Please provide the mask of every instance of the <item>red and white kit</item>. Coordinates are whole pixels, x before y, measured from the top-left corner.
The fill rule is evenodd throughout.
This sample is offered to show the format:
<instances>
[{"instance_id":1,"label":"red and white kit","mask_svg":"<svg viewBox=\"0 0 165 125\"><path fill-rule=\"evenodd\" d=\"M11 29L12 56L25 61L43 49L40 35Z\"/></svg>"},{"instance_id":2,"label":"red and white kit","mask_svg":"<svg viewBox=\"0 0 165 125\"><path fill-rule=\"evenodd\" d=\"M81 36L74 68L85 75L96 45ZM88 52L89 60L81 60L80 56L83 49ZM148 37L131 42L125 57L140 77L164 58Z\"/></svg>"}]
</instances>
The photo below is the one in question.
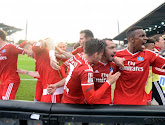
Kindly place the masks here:
<instances>
[{"instance_id":1,"label":"red and white kit","mask_svg":"<svg viewBox=\"0 0 165 125\"><path fill-rule=\"evenodd\" d=\"M78 54L68 60L68 63L67 63L69 66L68 70L65 84L64 89L64 93L62 101L63 103L80 104L88 103L89 104L95 104L101 97L107 89L109 86L109 84L107 83L103 85L102 86L101 88L96 91L94 89L93 73L93 69L88 62L88 61L83 58L81 54L78 53Z\"/></svg>"},{"instance_id":2,"label":"red and white kit","mask_svg":"<svg viewBox=\"0 0 165 125\"><path fill-rule=\"evenodd\" d=\"M38 71L40 75L40 80L43 82L41 82L43 87L43 91L41 99L42 102L59 103L61 102L61 100L63 93L63 87L57 89L53 95L48 94L47 89L46 90L47 86L48 85L56 83L61 80L59 73L60 72L55 70L50 66L50 62L49 53L48 49L41 48L41 42L40 44L39 42L35 44L32 48L32 49L34 53L34 57L36 61L37 68L37 72Z\"/></svg>"},{"instance_id":3,"label":"red and white kit","mask_svg":"<svg viewBox=\"0 0 165 125\"><path fill-rule=\"evenodd\" d=\"M23 49L13 44L7 44L0 48L0 99L6 100L15 99L15 96L17 91L20 84L20 78L17 72L16 73L17 68L17 64L18 54L22 54L23 53Z\"/></svg>"},{"instance_id":4,"label":"red and white kit","mask_svg":"<svg viewBox=\"0 0 165 125\"><path fill-rule=\"evenodd\" d=\"M142 105L146 105L147 98L147 94L145 92L145 85L147 81L149 73L149 67L150 65L154 67L163 68L164 68L165 64L165 59L164 59L157 54L149 50L145 50L141 52L136 52L138 53L132 54L127 48L116 52L115 56L120 57L125 59L124 63L124 67L121 67L117 69L121 72L121 75L119 79L117 80L114 95L114 99L113 103L116 104L123 104Z\"/></svg>"}]
</instances>

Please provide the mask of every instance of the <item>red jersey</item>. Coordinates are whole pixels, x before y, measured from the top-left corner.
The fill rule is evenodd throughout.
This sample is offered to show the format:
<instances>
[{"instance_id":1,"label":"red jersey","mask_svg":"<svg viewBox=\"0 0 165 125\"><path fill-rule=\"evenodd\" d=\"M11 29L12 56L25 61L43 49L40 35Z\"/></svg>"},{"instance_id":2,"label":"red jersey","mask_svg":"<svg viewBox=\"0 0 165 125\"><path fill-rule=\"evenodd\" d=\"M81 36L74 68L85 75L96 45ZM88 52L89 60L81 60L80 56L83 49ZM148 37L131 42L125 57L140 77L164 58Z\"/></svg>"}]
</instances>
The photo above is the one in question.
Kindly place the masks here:
<instances>
[{"instance_id":1,"label":"red jersey","mask_svg":"<svg viewBox=\"0 0 165 125\"><path fill-rule=\"evenodd\" d=\"M34 57L36 61L37 69L38 73L39 71L41 82L42 80L43 88L44 89L48 88L47 87L47 83L49 86L49 84L53 84L61 80L59 73L59 72L53 69L52 68L50 65L49 51L46 49L44 49L40 47L40 43L35 43L37 44L33 46L32 49L34 53Z\"/></svg>"},{"instance_id":2,"label":"red jersey","mask_svg":"<svg viewBox=\"0 0 165 125\"><path fill-rule=\"evenodd\" d=\"M85 102L85 101L89 104L96 104L96 103L101 97L104 93L109 87L109 84L107 83L103 84L101 88L96 91L94 91L93 73L93 70L88 61L83 58L81 54L78 53L78 54L68 60L69 64L66 80L64 88L64 93L62 102L65 103L80 104L84 104Z\"/></svg>"},{"instance_id":3,"label":"red jersey","mask_svg":"<svg viewBox=\"0 0 165 125\"><path fill-rule=\"evenodd\" d=\"M16 73L17 68L17 64L18 54L22 54L23 53L23 49L13 44L7 44L9 43L5 44L1 49L0 47L0 78L1 84L8 82L12 83L13 81L13 83L18 82L20 82L20 78L17 72Z\"/></svg>"},{"instance_id":4,"label":"red jersey","mask_svg":"<svg viewBox=\"0 0 165 125\"><path fill-rule=\"evenodd\" d=\"M146 96L145 89L145 85L147 81L149 73L149 67L150 65L154 67L163 68L165 64L165 59L164 59L157 54L149 50L145 50L141 52L136 52L138 53L132 54L126 47L126 49L116 52L116 55L114 56L120 57L125 59L124 63L124 67L121 67L117 69L121 72L121 75L117 81L116 84L116 86L114 94L114 104L123 104L142 105L146 105L147 98Z\"/></svg>"},{"instance_id":5,"label":"red jersey","mask_svg":"<svg viewBox=\"0 0 165 125\"><path fill-rule=\"evenodd\" d=\"M94 80L94 86L95 90L99 89L106 81L108 76L110 72L110 71L114 71L114 72L116 71L115 64L112 62L105 63L99 62L97 64L92 66L93 68L94 74L94 78L93 76ZM105 92L104 94L98 102L95 103L97 104L111 104L111 85Z\"/></svg>"},{"instance_id":6,"label":"red jersey","mask_svg":"<svg viewBox=\"0 0 165 125\"><path fill-rule=\"evenodd\" d=\"M76 53L80 53L84 52L83 48L84 47L81 46L77 47L74 51L70 52L74 55L78 54Z\"/></svg>"}]
</instances>

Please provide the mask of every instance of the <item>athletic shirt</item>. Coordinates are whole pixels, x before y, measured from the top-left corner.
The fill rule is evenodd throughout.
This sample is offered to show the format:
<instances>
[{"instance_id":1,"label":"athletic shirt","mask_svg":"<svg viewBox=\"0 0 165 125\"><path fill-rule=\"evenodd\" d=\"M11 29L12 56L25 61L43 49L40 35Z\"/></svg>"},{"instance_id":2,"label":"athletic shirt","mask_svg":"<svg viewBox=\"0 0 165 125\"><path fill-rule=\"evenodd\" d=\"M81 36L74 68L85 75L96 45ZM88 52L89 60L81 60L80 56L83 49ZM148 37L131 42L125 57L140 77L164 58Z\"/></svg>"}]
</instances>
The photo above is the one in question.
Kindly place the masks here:
<instances>
[{"instance_id":1,"label":"athletic shirt","mask_svg":"<svg viewBox=\"0 0 165 125\"><path fill-rule=\"evenodd\" d=\"M17 68L17 64L18 54L22 54L23 53L23 49L13 44L7 44L9 43L5 44L1 49L0 47L0 78L1 84L8 82L11 83L20 82L20 78L17 72L16 73Z\"/></svg>"},{"instance_id":2,"label":"athletic shirt","mask_svg":"<svg viewBox=\"0 0 165 125\"><path fill-rule=\"evenodd\" d=\"M115 64L113 62L103 63L99 61L97 64L92 66L93 67L94 75L94 87L96 91L98 88L99 88L105 83L110 72L110 71L114 71L114 72L116 71L115 66ZM111 85L105 92L103 96L101 98L96 104L111 104Z\"/></svg>"},{"instance_id":3,"label":"athletic shirt","mask_svg":"<svg viewBox=\"0 0 165 125\"><path fill-rule=\"evenodd\" d=\"M119 79L117 80L114 95L114 104L123 104L142 105L146 105L147 98L146 96L145 89L145 85L147 81L149 73L149 67L150 65L154 67L163 68L165 63L165 59L164 59L157 54L149 50L145 50L142 52L138 52L134 54L132 54L126 47L126 49L116 52L115 56L120 57L125 59L124 63L124 67L119 67L118 69L121 73L121 75Z\"/></svg>"},{"instance_id":4,"label":"athletic shirt","mask_svg":"<svg viewBox=\"0 0 165 125\"><path fill-rule=\"evenodd\" d=\"M107 89L110 86L108 85L110 84L106 83L99 89L95 92L94 89L93 74L93 70L88 61L83 58L81 54L78 53L73 57L68 60L68 64L69 66L68 70L65 84L64 89L64 93L62 102L64 103L79 104L84 104L85 102L89 104L96 104L96 103L101 97Z\"/></svg>"},{"instance_id":5,"label":"athletic shirt","mask_svg":"<svg viewBox=\"0 0 165 125\"><path fill-rule=\"evenodd\" d=\"M50 62L49 53L48 49L44 49L40 47L40 44L42 43L39 42L35 44L32 48L32 49L34 53L34 57L36 61L37 69L38 73L39 71L41 82L42 80L43 88L44 89L48 88L47 87L47 85L53 84L61 80L60 76L58 71L53 69L50 65Z\"/></svg>"},{"instance_id":6,"label":"athletic shirt","mask_svg":"<svg viewBox=\"0 0 165 125\"><path fill-rule=\"evenodd\" d=\"M74 55L78 54L76 53L80 53L84 52L83 48L84 47L81 46L77 47L74 51L70 52Z\"/></svg>"}]
</instances>

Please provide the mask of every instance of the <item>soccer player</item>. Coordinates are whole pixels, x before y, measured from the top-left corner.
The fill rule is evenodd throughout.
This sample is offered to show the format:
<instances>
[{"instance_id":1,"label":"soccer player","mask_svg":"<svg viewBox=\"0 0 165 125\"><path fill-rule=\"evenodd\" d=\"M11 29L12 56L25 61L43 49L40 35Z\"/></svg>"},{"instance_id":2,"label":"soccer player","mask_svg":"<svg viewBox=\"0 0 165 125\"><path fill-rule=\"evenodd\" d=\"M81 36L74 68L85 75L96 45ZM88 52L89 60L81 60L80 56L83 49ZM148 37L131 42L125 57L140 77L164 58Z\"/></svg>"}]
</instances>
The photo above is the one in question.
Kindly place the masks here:
<instances>
[{"instance_id":1,"label":"soccer player","mask_svg":"<svg viewBox=\"0 0 165 125\"><path fill-rule=\"evenodd\" d=\"M62 58L68 59L72 57L72 56L77 54L78 53L82 53L84 50L83 51L84 45L86 42L86 41L91 39L95 37L94 36L93 33L89 30L83 30L81 31L80 32L80 41L79 39L80 46L75 49L75 50L70 53L69 53L65 51L64 51L58 47L56 47L56 50L61 54L56 55L57 57Z\"/></svg>"},{"instance_id":2,"label":"soccer player","mask_svg":"<svg viewBox=\"0 0 165 125\"><path fill-rule=\"evenodd\" d=\"M31 53L34 53L34 57L36 61L37 69L38 72L35 72L23 70L18 70L18 72L22 74L26 74L35 77L40 77L40 79L42 83L43 89L43 93L41 99L42 102L59 103L61 102L61 98L63 93L63 87L58 89L54 94L55 95L49 95L46 88L47 88L47 85L53 84L61 80L59 73L59 71L53 69L50 65L50 61L49 52L47 48L42 48L41 42L37 42L33 47L30 43L25 45L24 47L24 51L29 55L31 55ZM46 39L47 42L50 39Z\"/></svg>"},{"instance_id":3,"label":"soccer player","mask_svg":"<svg viewBox=\"0 0 165 125\"><path fill-rule=\"evenodd\" d=\"M6 41L6 35L4 31L2 30L0 30L0 82L1 80L0 87L0 99L4 100L8 100L15 99L15 96L17 91L20 84L20 78L17 72L16 73L17 68L17 64L18 54L22 54L23 53L23 49L13 44L8 44Z\"/></svg>"},{"instance_id":4,"label":"soccer player","mask_svg":"<svg viewBox=\"0 0 165 125\"><path fill-rule=\"evenodd\" d=\"M91 66L89 65L94 64L96 64L101 59L104 49L105 45L102 41L95 39L91 39L85 43L84 52L84 54L78 54L71 58L68 62L69 68L67 74L68 72L65 82L63 99L62 101L63 103L82 104L86 104L84 103L91 104L96 104L101 97L102 97L104 93L109 87L112 84L117 80L120 75L120 74L118 71L116 74L112 75L112 71L109 75L108 73L108 77L106 81L100 88L95 91L94 88L93 74L93 70ZM48 92L50 88L53 88L51 84L49 87L48 85ZM57 85L56 88L58 88Z\"/></svg>"},{"instance_id":5,"label":"soccer player","mask_svg":"<svg viewBox=\"0 0 165 125\"><path fill-rule=\"evenodd\" d=\"M94 86L95 90L99 89L106 81L109 73L111 72L109 71L114 71L114 72L116 71L115 67L114 62L111 62L114 60L114 56L116 51L116 46L114 42L110 39L106 38L107 39L103 39L103 40L106 45L104 53L101 59L97 64L93 65L92 66L94 73ZM95 103L97 104L109 104L113 103L111 101L111 85L105 92L103 96Z\"/></svg>"},{"instance_id":6,"label":"soccer player","mask_svg":"<svg viewBox=\"0 0 165 125\"><path fill-rule=\"evenodd\" d=\"M126 34L127 36L128 44L127 48L116 52L115 56L120 57L125 59L124 63L124 67L118 67L118 71L122 72L120 77L116 82L116 88L115 88L113 104L118 104L137 105L146 105L147 103L147 95L145 92L145 85L147 81L149 72L149 67L150 65L154 67L163 68L164 68L165 60L157 54L148 50L142 50L144 49L144 45L148 39L142 27L135 26L130 28L129 29Z\"/></svg>"}]
</instances>

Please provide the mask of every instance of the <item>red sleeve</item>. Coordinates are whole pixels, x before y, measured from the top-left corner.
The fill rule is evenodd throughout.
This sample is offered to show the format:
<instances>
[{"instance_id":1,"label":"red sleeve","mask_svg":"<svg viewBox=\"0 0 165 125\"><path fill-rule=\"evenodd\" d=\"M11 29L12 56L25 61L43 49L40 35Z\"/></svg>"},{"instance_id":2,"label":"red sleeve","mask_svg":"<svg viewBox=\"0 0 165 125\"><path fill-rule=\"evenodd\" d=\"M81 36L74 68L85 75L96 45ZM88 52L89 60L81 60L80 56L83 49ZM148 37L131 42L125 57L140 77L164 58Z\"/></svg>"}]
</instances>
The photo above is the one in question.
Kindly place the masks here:
<instances>
[{"instance_id":1,"label":"red sleeve","mask_svg":"<svg viewBox=\"0 0 165 125\"><path fill-rule=\"evenodd\" d=\"M156 67L152 67L152 72L159 75L165 75L165 69L161 69Z\"/></svg>"},{"instance_id":2,"label":"red sleeve","mask_svg":"<svg viewBox=\"0 0 165 125\"><path fill-rule=\"evenodd\" d=\"M11 50L14 55L22 54L23 53L23 49L16 45L12 44L11 45Z\"/></svg>"},{"instance_id":3,"label":"red sleeve","mask_svg":"<svg viewBox=\"0 0 165 125\"><path fill-rule=\"evenodd\" d=\"M74 56L75 55L78 53L78 48L75 49L75 50L71 52Z\"/></svg>"},{"instance_id":4,"label":"red sleeve","mask_svg":"<svg viewBox=\"0 0 165 125\"><path fill-rule=\"evenodd\" d=\"M109 85L106 81L99 89L98 88L95 92L94 87L93 76L93 72L89 71L83 71L83 74L80 76L82 89L86 100L87 102L87 104L96 104L97 101L102 97L105 92L109 87Z\"/></svg>"},{"instance_id":5,"label":"red sleeve","mask_svg":"<svg viewBox=\"0 0 165 125\"><path fill-rule=\"evenodd\" d=\"M165 66L165 58L162 57L158 54L156 54L152 52L150 52L149 55L150 60L152 68L153 67L155 67L163 69Z\"/></svg>"}]
</instances>

